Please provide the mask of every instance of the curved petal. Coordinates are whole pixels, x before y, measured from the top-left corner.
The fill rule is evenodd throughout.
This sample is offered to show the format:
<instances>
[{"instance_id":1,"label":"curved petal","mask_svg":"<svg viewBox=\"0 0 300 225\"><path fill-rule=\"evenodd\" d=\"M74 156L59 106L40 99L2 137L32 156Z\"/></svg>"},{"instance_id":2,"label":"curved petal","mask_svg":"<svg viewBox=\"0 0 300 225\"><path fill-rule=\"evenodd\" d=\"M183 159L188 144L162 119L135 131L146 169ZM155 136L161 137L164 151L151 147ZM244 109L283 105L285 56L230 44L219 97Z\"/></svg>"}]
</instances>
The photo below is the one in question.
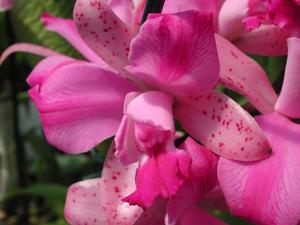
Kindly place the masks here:
<instances>
[{"instance_id":1,"label":"curved petal","mask_svg":"<svg viewBox=\"0 0 300 225\"><path fill-rule=\"evenodd\" d=\"M134 7L132 1L133 0L108 0L106 3L119 18L126 24L130 27L132 27L133 23L133 19Z\"/></svg>"},{"instance_id":2,"label":"curved petal","mask_svg":"<svg viewBox=\"0 0 300 225\"><path fill-rule=\"evenodd\" d=\"M243 34L246 30L245 26L242 22L243 19L247 16L248 4L248 0L226 0L223 4L220 10L219 15L218 25L219 25L218 29L218 33L222 35L224 37L229 40L233 40Z\"/></svg>"},{"instance_id":3,"label":"curved petal","mask_svg":"<svg viewBox=\"0 0 300 225\"><path fill-rule=\"evenodd\" d=\"M225 225L227 224L218 219L210 215L203 210L204 209L198 208L195 204L185 211L185 213L181 216L180 220L180 224L183 225L192 225L190 224L197 225Z\"/></svg>"},{"instance_id":4,"label":"curved petal","mask_svg":"<svg viewBox=\"0 0 300 225\"><path fill-rule=\"evenodd\" d=\"M0 0L0 12L3 11L10 9L15 4L15 0Z\"/></svg>"},{"instance_id":5,"label":"curved petal","mask_svg":"<svg viewBox=\"0 0 300 225\"><path fill-rule=\"evenodd\" d=\"M174 126L172 110L173 102L174 101L172 97L162 92L156 91L150 91L142 94L137 97L131 101L128 105L127 110L127 114L133 119L138 122L148 124L163 130L169 130L174 132L175 128Z\"/></svg>"},{"instance_id":6,"label":"curved petal","mask_svg":"<svg viewBox=\"0 0 300 225\"><path fill-rule=\"evenodd\" d=\"M279 114L274 113L258 117L257 121L264 131L270 143L274 153L267 159L253 163L244 163L221 158L219 162L218 171L219 181L227 202L232 213L252 220L259 224L274 225L298 224L300 217L300 176L299 172L300 168L300 125L293 123Z\"/></svg>"},{"instance_id":7,"label":"curved petal","mask_svg":"<svg viewBox=\"0 0 300 225\"><path fill-rule=\"evenodd\" d=\"M59 34L64 38L85 57L92 62L96 63L104 67L108 67L99 57L99 56L94 53L86 44L82 39L77 30L74 23L71 19L64 19L55 17L47 13L44 13L41 18L41 19L43 23L46 28L47 29L51 31L56 32Z\"/></svg>"},{"instance_id":8,"label":"curved petal","mask_svg":"<svg viewBox=\"0 0 300 225\"><path fill-rule=\"evenodd\" d=\"M42 56L47 57L56 55L60 55L61 54L57 52L52 50L38 45L25 43L18 43L10 46L3 52L2 53L0 57L0 65L5 61L8 56L16 52L24 52Z\"/></svg>"},{"instance_id":9,"label":"curved petal","mask_svg":"<svg viewBox=\"0 0 300 225\"><path fill-rule=\"evenodd\" d=\"M300 68L300 39L294 38L290 38L288 41L288 57L286 67L284 80L280 95L277 102L276 101L275 110L286 115L290 117L296 118L300 118L300 106L298 105L300 100L300 78L299 74Z\"/></svg>"},{"instance_id":10,"label":"curved petal","mask_svg":"<svg viewBox=\"0 0 300 225\"><path fill-rule=\"evenodd\" d=\"M235 102L226 95L213 91L211 93L197 97L191 97L180 99L174 109L176 117L186 131L191 135L198 140L205 146L213 151L217 154L224 157L238 160L247 161L257 160L265 158L270 155L270 149L267 141L261 130L251 115L250 115Z\"/></svg>"},{"instance_id":11,"label":"curved petal","mask_svg":"<svg viewBox=\"0 0 300 225\"><path fill-rule=\"evenodd\" d=\"M219 66L212 26L212 16L208 13L202 13L194 11L188 11L175 14L165 14L148 19L143 25L137 36L132 40L129 58L130 65L126 67L127 70L140 79L147 81L158 89L166 91L175 95L193 95L205 92L213 87L217 82L219 70Z\"/></svg>"},{"instance_id":12,"label":"curved petal","mask_svg":"<svg viewBox=\"0 0 300 225\"><path fill-rule=\"evenodd\" d=\"M108 154L103 171L102 178L82 181L72 185L69 189L68 192L65 205L65 219L72 225L82 224L105 225L116 225L114 224L130 225L134 224L137 219L142 213L142 209L136 206L131 206L127 203L122 201L121 198L131 192L135 187L134 178L134 174L138 164L131 164L130 166L126 167L119 163L118 159L113 156L112 148Z\"/></svg>"},{"instance_id":13,"label":"curved petal","mask_svg":"<svg viewBox=\"0 0 300 225\"><path fill-rule=\"evenodd\" d=\"M248 99L252 104L255 107L262 113L267 113L273 111L277 96L265 72L256 62L236 48L235 46L221 36L216 35L217 50L218 50L220 65L220 83L226 87L235 91L248 98Z\"/></svg>"},{"instance_id":14,"label":"curved petal","mask_svg":"<svg viewBox=\"0 0 300 225\"><path fill-rule=\"evenodd\" d=\"M286 41L290 34L284 29L277 26L271 25L262 25L262 26L250 32L245 33L234 41L235 46L236 46L244 52L251 54L254 54L266 56L278 56L287 54L287 43Z\"/></svg>"},{"instance_id":15,"label":"curved petal","mask_svg":"<svg viewBox=\"0 0 300 225\"><path fill-rule=\"evenodd\" d=\"M108 64L119 71L123 69L128 63L129 44L132 38L132 32L128 26L116 15L104 1L98 0L77 0L75 5L74 12L74 20L80 34L88 46Z\"/></svg>"},{"instance_id":16,"label":"curved petal","mask_svg":"<svg viewBox=\"0 0 300 225\"><path fill-rule=\"evenodd\" d=\"M218 16L220 7L221 7L222 1L223 0L208 0L210 1L204 0L191 0L187 1L177 0L166 0L164 4L163 11L163 13L176 13L188 10L207 11L209 11L213 13L214 20L214 24L217 25Z\"/></svg>"},{"instance_id":17,"label":"curved petal","mask_svg":"<svg viewBox=\"0 0 300 225\"><path fill-rule=\"evenodd\" d=\"M133 86L113 73L102 69L91 64L74 64L66 66L56 70L41 86L36 86L29 91L29 93L36 105L38 109L46 137L49 143L62 150L69 153L79 153L87 151L105 139L115 134L122 118L122 110L124 98L127 93L134 90Z\"/></svg>"},{"instance_id":18,"label":"curved petal","mask_svg":"<svg viewBox=\"0 0 300 225\"><path fill-rule=\"evenodd\" d=\"M62 67L73 64L74 63L80 63L80 61L74 59L63 55L56 55L54 56L50 56L44 59L37 64L33 69L26 80L30 87L34 87L36 85L42 85L43 82L50 76L51 76L54 71Z\"/></svg>"}]
</instances>

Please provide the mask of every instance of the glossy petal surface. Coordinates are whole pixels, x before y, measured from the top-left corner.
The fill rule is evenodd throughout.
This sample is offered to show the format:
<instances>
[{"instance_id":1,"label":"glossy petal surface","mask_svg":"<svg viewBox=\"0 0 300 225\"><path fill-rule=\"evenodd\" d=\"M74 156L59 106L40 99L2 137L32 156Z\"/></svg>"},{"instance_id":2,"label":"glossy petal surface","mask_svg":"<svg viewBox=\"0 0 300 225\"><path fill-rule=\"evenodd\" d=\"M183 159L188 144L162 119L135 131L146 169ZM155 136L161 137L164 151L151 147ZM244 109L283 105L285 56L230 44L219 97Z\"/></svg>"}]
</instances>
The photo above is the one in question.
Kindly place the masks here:
<instances>
[{"instance_id":1,"label":"glossy petal surface","mask_svg":"<svg viewBox=\"0 0 300 225\"><path fill-rule=\"evenodd\" d=\"M80 34L88 46L108 64L119 71L123 69L128 63L129 44L132 38L132 33L130 29L111 9L104 1L98 0L77 0L74 9L74 20Z\"/></svg>"},{"instance_id":2,"label":"glossy petal surface","mask_svg":"<svg viewBox=\"0 0 300 225\"><path fill-rule=\"evenodd\" d=\"M286 65L284 81L279 98L275 106L276 111L284 114L290 117L296 118L300 118L300 108L299 104L300 98L300 45L300 39L294 38L289 38L288 41L288 49L289 47L287 64Z\"/></svg>"},{"instance_id":3,"label":"glossy petal surface","mask_svg":"<svg viewBox=\"0 0 300 225\"><path fill-rule=\"evenodd\" d=\"M231 99L223 94L213 91L208 94L196 97L188 97L180 100L175 107L175 115L178 120L186 131L191 135L198 140L205 146L213 151L217 154L224 157L238 160L247 161L257 160L265 158L270 155L270 149L267 141L262 131L258 126L254 119L243 109L235 102Z\"/></svg>"},{"instance_id":4,"label":"glossy petal surface","mask_svg":"<svg viewBox=\"0 0 300 225\"><path fill-rule=\"evenodd\" d=\"M113 155L113 149L111 149L107 157L104 167L102 177L98 179L87 180L76 183L69 188L66 200L65 209L65 217L71 225L83 224L102 225L114 225L118 224L127 225L133 225L142 212L142 209L136 206L131 206L127 203L123 202L121 199L129 193L135 188L134 179L134 174L138 164L132 164L127 167L123 166Z\"/></svg>"},{"instance_id":5,"label":"glossy petal surface","mask_svg":"<svg viewBox=\"0 0 300 225\"><path fill-rule=\"evenodd\" d=\"M123 101L127 93L134 90L133 86L113 73L90 64L72 64L56 70L53 73L41 86L36 86L31 89L29 93L38 109L46 137L49 143L62 150L69 153L78 153L88 151L98 143L111 136L114 135L120 123L122 116Z\"/></svg>"},{"instance_id":6,"label":"glossy petal surface","mask_svg":"<svg viewBox=\"0 0 300 225\"><path fill-rule=\"evenodd\" d=\"M245 163L228 160L224 158L220 158L218 169L218 175L221 187L224 192L225 197L232 213L252 220L259 224L274 225L298 224L300 217L300 178L299 174L300 166L300 125L293 123L279 114L273 113L258 117L257 121L264 131L272 147L273 153L268 159L253 163Z\"/></svg>"},{"instance_id":7,"label":"glossy petal surface","mask_svg":"<svg viewBox=\"0 0 300 225\"><path fill-rule=\"evenodd\" d=\"M216 35L216 40L219 57L220 65L220 83L226 87L239 93L244 96L246 96L253 106L257 108L261 113L265 113L272 112L276 101L277 100L277 96L266 74L262 68L256 62L236 48L235 46L221 36Z\"/></svg>"},{"instance_id":8,"label":"glossy petal surface","mask_svg":"<svg viewBox=\"0 0 300 225\"><path fill-rule=\"evenodd\" d=\"M131 44L131 49L129 57L130 65L125 68L139 79L146 81L155 88L166 91L174 95L195 95L207 91L215 85L218 78L219 67L212 24L212 15L208 13L202 13L194 11L188 11L176 14L167 14L149 19L143 24L139 33L134 39Z\"/></svg>"}]
</instances>

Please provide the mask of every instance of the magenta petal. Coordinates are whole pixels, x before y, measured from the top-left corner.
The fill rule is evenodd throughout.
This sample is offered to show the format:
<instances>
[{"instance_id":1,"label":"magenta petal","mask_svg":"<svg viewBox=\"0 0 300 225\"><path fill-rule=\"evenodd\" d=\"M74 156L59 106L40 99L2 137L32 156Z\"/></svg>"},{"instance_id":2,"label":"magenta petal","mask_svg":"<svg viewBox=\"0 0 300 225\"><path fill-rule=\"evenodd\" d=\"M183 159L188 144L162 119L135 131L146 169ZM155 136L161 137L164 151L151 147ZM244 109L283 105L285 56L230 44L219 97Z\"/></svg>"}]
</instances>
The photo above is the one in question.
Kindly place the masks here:
<instances>
[{"instance_id":1,"label":"magenta petal","mask_svg":"<svg viewBox=\"0 0 300 225\"><path fill-rule=\"evenodd\" d=\"M3 11L10 9L15 3L15 0L0 0L0 12Z\"/></svg>"},{"instance_id":2,"label":"magenta petal","mask_svg":"<svg viewBox=\"0 0 300 225\"><path fill-rule=\"evenodd\" d=\"M185 211L185 213L181 216L180 221L180 225L225 225L227 224L218 219L212 216L207 213L202 209L198 208L195 204Z\"/></svg>"},{"instance_id":3,"label":"magenta petal","mask_svg":"<svg viewBox=\"0 0 300 225\"><path fill-rule=\"evenodd\" d=\"M44 25L48 30L56 32L62 36L64 38L71 44L84 56L89 60L92 62L99 64L97 65L107 66L86 44L82 39L77 30L74 23L71 19L64 19L55 17L47 13L44 13L41 18L42 21Z\"/></svg>"},{"instance_id":4,"label":"magenta petal","mask_svg":"<svg viewBox=\"0 0 300 225\"><path fill-rule=\"evenodd\" d=\"M272 112L276 101L277 100L277 96L265 72L256 62L236 48L235 46L225 39L218 35L216 35L216 40L219 57L220 65L220 83L226 87L235 91L247 97L248 99L260 112L265 113Z\"/></svg>"},{"instance_id":5,"label":"magenta petal","mask_svg":"<svg viewBox=\"0 0 300 225\"><path fill-rule=\"evenodd\" d=\"M274 25L263 25L260 27L250 32L244 34L234 41L235 45L244 52L248 53L253 54L268 56L272 56L287 55L287 45L286 41L289 36L289 34L286 30Z\"/></svg>"},{"instance_id":6,"label":"magenta petal","mask_svg":"<svg viewBox=\"0 0 300 225\"><path fill-rule=\"evenodd\" d=\"M50 76L51 76L54 71L62 67L75 63L80 63L80 61L74 59L63 55L58 55L56 56L51 56L46 58L38 63L34 68L26 80L30 87L34 87L36 85L40 85Z\"/></svg>"},{"instance_id":7,"label":"magenta petal","mask_svg":"<svg viewBox=\"0 0 300 225\"><path fill-rule=\"evenodd\" d=\"M274 225L298 224L300 217L300 176L299 172L300 168L300 125L293 123L279 114L274 113L258 117L257 121L264 131L270 143L274 153L267 159L254 163L242 163L221 158L219 162L218 171L218 175L221 187L223 191L230 209L232 213L252 220L259 224Z\"/></svg>"},{"instance_id":8,"label":"magenta petal","mask_svg":"<svg viewBox=\"0 0 300 225\"><path fill-rule=\"evenodd\" d=\"M166 91L175 95L195 95L206 91L210 89L216 84L218 77L219 67L212 24L212 15L208 13L202 13L194 11L187 11L182 13L172 14L166 14L148 19L141 28L139 34L132 40L129 58L130 65L125 68L139 79L146 81L158 89Z\"/></svg>"},{"instance_id":9,"label":"magenta petal","mask_svg":"<svg viewBox=\"0 0 300 225\"><path fill-rule=\"evenodd\" d=\"M98 179L87 180L74 184L69 188L66 200L65 209L65 217L71 225L85 224L102 225L114 225L118 224L127 225L132 225L142 213L142 209L136 206L131 206L127 203L123 202L121 198L129 193L135 188L134 179L134 174L138 164L131 164L128 168L119 163L118 159L113 156L113 152L111 148L106 160L103 173L102 178Z\"/></svg>"},{"instance_id":10,"label":"magenta petal","mask_svg":"<svg viewBox=\"0 0 300 225\"><path fill-rule=\"evenodd\" d=\"M119 71L123 69L128 63L129 44L132 38L132 33L130 29L110 8L104 1L98 0L77 0L75 5L74 12L74 20L79 32L83 39L89 47L107 63L111 66Z\"/></svg>"},{"instance_id":11,"label":"magenta petal","mask_svg":"<svg viewBox=\"0 0 300 225\"><path fill-rule=\"evenodd\" d=\"M42 56L47 57L56 55L60 55L59 53L52 50L38 45L25 43L18 43L10 46L3 52L1 53L0 60L0 65L4 62L7 57L12 54L18 52L24 52Z\"/></svg>"},{"instance_id":12,"label":"magenta petal","mask_svg":"<svg viewBox=\"0 0 300 225\"><path fill-rule=\"evenodd\" d=\"M49 143L62 150L69 153L78 153L87 151L105 139L115 134L122 118L122 110L124 98L127 93L134 90L133 86L113 73L102 69L91 64L72 64L56 70L53 73L42 85L33 87L29 92L38 109L46 137Z\"/></svg>"},{"instance_id":13,"label":"magenta petal","mask_svg":"<svg viewBox=\"0 0 300 225\"><path fill-rule=\"evenodd\" d=\"M195 138L199 140L202 144L213 151L217 154L224 157L238 160L247 161L263 159L270 155L270 149L267 141L263 133L251 115L250 115L235 102L226 95L213 91L208 94L197 97L182 98L175 107L175 113L176 117L186 131Z\"/></svg>"},{"instance_id":14,"label":"magenta petal","mask_svg":"<svg viewBox=\"0 0 300 225\"><path fill-rule=\"evenodd\" d=\"M275 107L276 111L284 114L290 117L296 118L300 118L300 108L299 104L300 98L300 78L299 74L300 68L300 39L294 38L290 38L288 41L288 57L286 67L284 80L280 95L276 103Z\"/></svg>"},{"instance_id":15,"label":"magenta petal","mask_svg":"<svg viewBox=\"0 0 300 225\"><path fill-rule=\"evenodd\" d=\"M229 40L233 40L238 37L246 31L245 27L242 21L247 15L248 4L248 0L225 0L220 10L218 23L219 25L218 29L218 33L224 37Z\"/></svg>"},{"instance_id":16,"label":"magenta petal","mask_svg":"<svg viewBox=\"0 0 300 225\"><path fill-rule=\"evenodd\" d=\"M136 179L137 190L127 197L123 199L131 204L136 204L142 207L147 207L151 206L155 199L159 196L165 198L169 198L175 195L178 189L188 177L188 173L190 165L190 159L186 153L181 150L176 150L171 152L161 152L156 156L146 157L142 162L137 172Z\"/></svg>"}]
</instances>

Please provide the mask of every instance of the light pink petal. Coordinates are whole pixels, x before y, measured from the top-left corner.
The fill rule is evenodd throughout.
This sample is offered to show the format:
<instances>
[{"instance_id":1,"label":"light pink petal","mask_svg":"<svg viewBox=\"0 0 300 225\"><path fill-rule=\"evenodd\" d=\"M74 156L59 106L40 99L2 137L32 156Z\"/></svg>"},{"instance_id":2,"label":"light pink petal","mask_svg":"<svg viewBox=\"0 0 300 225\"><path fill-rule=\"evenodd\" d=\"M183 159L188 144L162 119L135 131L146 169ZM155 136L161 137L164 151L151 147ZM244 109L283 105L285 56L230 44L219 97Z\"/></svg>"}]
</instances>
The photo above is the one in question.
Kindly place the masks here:
<instances>
[{"instance_id":1,"label":"light pink petal","mask_svg":"<svg viewBox=\"0 0 300 225\"><path fill-rule=\"evenodd\" d=\"M248 53L253 54L268 56L272 56L287 55L287 43L286 41L290 34L285 30L277 26L271 25L263 25L256 29L251 31L244 34L234 41L235 45L244 52Z\"/></svg>"},{"instance_id":2,"label":"light pink petal","mask_svg":"<svg viewBox=\"0 0 300 225\"><path fill-rule=\"evenodd\" d=\"M55 17L47 13L44 13L41 18L42 21L44 25L48 30L56 32L62 36L64 38L85 57L92 62L99 64L97 65L102 65L104 68L109 66L100 59L98 55L91 50L82 39L77 30L73 21L74 20L68 19L64 19Z\"/></svg>"},{"instance_id":3,"label":"light pink petal","mask_svg":"<svg viewBox=\"0 0 300 225\"><path fill-rule=\"evenodd\" d=\"M121 198L131 192L135 188L134 179L134 174L138 164L132 164L127 167L123 166L113 155L113 152L111 148L106 160L102 178L82 181L72 185L68 191L65 207L65 217L71 225L85 224L102 225L114 225L118 224L127 225L132 225L142 213L142 209L136 206L131 206L127 203L122 201Z\"/></svg>"},{"instance_id":4,"label":"light pink petal","mask_svg":"<svg viewBox=\"0 0 300 225\"><path fill-rule=\"evenodd\" d=\"M220 7L221 7L222 1L220 0L191 0L187 1L177 0L166 0L164 4L163 13L176 13L188 10L207 11L209 11L213 13L214 19L214 24L217 25L218 16Z\"/></svg>"},{"instance_id":5,"label":"light pink petal","mask_svg":"<svg viewBox=\"0 0 300 225\"><path fill-rule=\"evenodd\" d=\"M176 150L174 151L161 151L155 155L149 157L145 157L137 171L136 180L137 190L125 198L123 199L131 204L136 204L142 207L150 207L153 203L156 198L160 196L164 198L169 198L175 195L179 187L182 185L189 175L190 162L190 158L184 151L180 150Z\"/></svg>"},{"instance_id":6,"label":"light pink petal","mask_svg":"<svg viewBox=\"0 0 300 225\"><path fill-rule=\"evenodd\" d=\"M218 29L218 33L224 37L229 40L234 40L246 31L245 26L242 22L243 19L247 16L248 4L248 0L225 0L220 10L219 15L218 25L219 25Z\"/></svg>"},{"instance_id":7,"label":"light pink petal","mask_svg":"<svg viewBox=\"0 0 300 225\"><path fill-rule=\"evenodd\" d=\"M148 124L163 130L169 130L173 132L175 130L172 111L173 101L172 97L162 92L156 91L150 91L142 94L137 97L131 101L128 105L127 110L127 114L133 119L137 122Z\"/></svg>"},{"instance_id":8,"label":"light pink petal","mask_svg":"<svg viewBox=\"0 0 300 225\"><path fill-rule=\"evenodd\" d=\"M190 137L179 147L184 150L188 153L192 160L191 169L191 175L189 179L185 185L181 186L176 195L169 202L167 210L167 225L175 225L178 219L186 209L197 203L200 199L214 188L217 182L217 163L218 157L209 150L200 145L192 139Z\"/></svg>"},{"instance_id":9,"label":"light pink petal","mask_svg":"<svg viewBox=\"0 0 300 225\"><path fill-rule=\"evenodd\" d=\"M288 41L288 57L285 71L285 75L283 84L280 95L277 102L276 101L275 109L279 112L290 117L296 118L300 118L300 108L299 104L300 98L300 45L300 39L294 38L289 38Z\"/></svg>"},{"instance_id":10,"label":"light pink petal","mask_svg":"<svg viewBox=\"0 0 300 225\"><path fill-rule=\"evenodd\" d=\"M54 71L62 67L75 63L80 63L80 61L74 59L63 55L54 55L56 56L51 56L44 59L37 64L32 71L26 80L30 87L34 87L36 85L41 85L48 77L52 75Z\"/></svg>"},{"instance_id":11,"label":"light pink petal","mask_svg":"<svg viewBox=\"0 0 300 225\"><path fill-rule=\"evenodd\" d=\"M3 11L10 9L15 4L15 0L0 0L0 12Z\"/></svg>"},{"instance_id":12,"label":"light pink petal","mask_svg":"<svg viewBox=\"0 0 300 225\"><path fill-rule=\"evenodd\" d=\"M107 3L107 4L116 15L126 24L130 27L133 25L133 19L134 7L132 1L133 0L108 0Z\"/></svg>"},{"instance_id":13,"label":"light pink petal","mask_svg":"<svg viewBox=\"0 0 300 225\"><path fill-rule=\"evenodd\" d=\"M248 99L252 104L255 107L262 113L272 112L277 98L277 96L265 72L256 62L236 48L235 46L225 39L218 35L216 35L216 39L217 47L219 55L220 67L220 83L226 87L235 91L248 98Z\"/></svg>"},{"instance_id":14,"label":"light pink petal","mask_svg":"<svg viewBox=\"0 0 300 225\"><path fill-rule=\"evenodd\" d=\"M133 86L113 73L102 69L91 64L84 64L72 64L61 68L54 71L52 75L40 86L36 86L29 91L29 93L36 105L38 109L46 137L49 143L62 150L69 153L78 153L87 151L105 139L115 134L122 118L122 111L124 98L127 93L134 90Z\"/></svg>"},{"instance_id":15,"label":"light pink petal","mask_svg":"<svg viewBox=\"0 0 300 225\"><path fill-rule=\"evenodd\" d=\"M300 176L299 172L300 168L300 125L293 123L279 114L274 113L258 117L258 122L264 131L270 143L274 153L267 159L253 163L243 163L222 158L219 160L218 173L219 181L230 209L232 213L252 220L258 224L275 225L299 224L300 216Z\"/></svg>"},{"instance_id":16,"label":"light pink petal","mask_svg":"<svg viewBox=\"0 0 300 225\"><path fill-rule=\"evenodd\" d=\"M263 133L251 115L250 115L235 102L224 94L213 91L210 93L196 97L188 97L180 99L174 109L176 117L183 127L185 131L201 142L205 146L213 151L217 154L224 157L238 160L247 161L257 160L265 158L270 155L270 149L267 141Z\"/></svg>"},{"instance_id":17,"label":"light pink petal","mask_svg":"<svg viewBox=\"0 0 300 225\"><path fill-rule=\"evenodd\" d=\"M130 65L125 68L140 79L146 81L157 89L163 90L174 95L195 95L206 91L210 89L215 85L218 78L219 67L212 24L212 15L208 13L192 11L187 11L176 14L166 14L149 19L144 23L135 39L131 42L131 49L129 57Z\"/></svg>"},{"instance_id":18,"label":"light pink petal","mask_svg":"<svg viewBox=\"0 0 300 225\"><path fill-rule=\"evenodd\" d=\"M218 219L210 215L203 210L204 209L198 208L195 204L188 209L185 212L181 217L180 220L180 225L192 225L190 224L197 225L225 225L227 224Z\"/></svg>"},{"instance_id":19,"label":"light pink petal","mask_svg":"<svg viewBox=\"0 0 300 225\"><path fill-rule=\"evenodd\" d=\"M114 13L104 1L98 0L77 0L75 5L74 12L74 20L79 32L83 39L89 47L107 63L111 66L119 71L123 69L128 63L129 44L132 38L132 32L128 26Z\"/></svg>"},{"instance_id":20,"label":"light pink petal","mask_svg":"<svg viewBox=\"0 0 300 225\"><path fill-rule=\"evenodd\" d=\"M38 45L25 43L18 43L10 46L3 52L1 53L0 60L0 65L3 63L8 56L16 52L24 52L42 56L47 57L56 55L60 55L59 53L52 50Z\"/></svg>"}]
</instances>

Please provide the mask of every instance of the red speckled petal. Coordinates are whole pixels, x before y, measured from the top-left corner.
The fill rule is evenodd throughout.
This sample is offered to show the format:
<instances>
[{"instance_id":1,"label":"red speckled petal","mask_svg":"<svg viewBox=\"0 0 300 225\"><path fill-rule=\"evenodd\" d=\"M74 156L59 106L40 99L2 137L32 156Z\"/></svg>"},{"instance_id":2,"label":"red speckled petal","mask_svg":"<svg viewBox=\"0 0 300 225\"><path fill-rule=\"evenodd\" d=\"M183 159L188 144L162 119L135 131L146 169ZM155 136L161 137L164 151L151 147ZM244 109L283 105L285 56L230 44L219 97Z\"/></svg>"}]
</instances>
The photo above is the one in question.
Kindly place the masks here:
<instances>
[{"instance_id":1,"label":"red speckled petal","mask_svg":"<svg viewBox=\"0 0 300 225\"><path fill-rule=\"evenodd\" d=\"M97 144L109 137L115 134L122 118L123 101L128 92L134 91L134 87L127 81L117 76L117 74L102 69L93 64L85 63L77 63L62 67L54 71L52 75L45 80L42 85L37 85L30 89L29 93L35 104L38 109L46 137L49 143L66 152L75 154L88 151Z\"/></svg>"},{"instance_id":2,"label":"red speckled petal","mask_svg":"<svg viewBox=\"0 0 300 225\"><path fill-rule=\"evenodd\" d=\"M83 181L72 185L68 191L65 207L65 219L72 225L84 224L95 225L114 225L118 224L127 225L132 225L142 213L142 209L136 206L131 206L127 203L120 200L129 193L133 191L135 187L134 178L137 164L131 164L130 166L126 167L121 164L118 159L113 156L113 152L112 148L108 154L102 174L102 178Z\"/></svg>"},{"instance_id":3,"label":"red speckled petal","mask_svg":"<svg viewBox=\"0 0 300 225\"><path fill-rule=\"evenodd\" d=\"M250 32L245 33L239 38L234 41L234 44L244 52L252 54L267 56L272 56L287 55L287 43L286 41L290 34L285 30L277 26L271 25L262 25L262 26Z\"/></svg>"},{"instance_id":4,"label":"red speckled petal","mask_svg":"<svg viewBox=\"0 0 300 225\"><path fill-rule=\"evenodd\" d=\"M138 78L147 82L156 88L170 93L174 95L182 95L180 96L195 95L204 92L212 88L217 82L219 70L219 65L212 25L212 15L209 13L193 11L187 11L175 14L166 14L149 18L142 26L137 36L132 40L129 60L131 64L125 68Z\"/></svg>"},{"instance_id":5,"label":"red speckled petal","mask_svg":"<svg viewBox=\"0 0 300 225\"><path fill-rule=\"evenodd\" d=\"M232 213L253 220L256 224L275 225L287 225L298 224L300 217L300 129L300 125L293 123L276 112L258 117L257 120L267 137L274 153L267 159L253 163L244 163L221 158L218 167L218 174L220 185L224 193L227 202Z\"/></svg>"},{"instance_id":6,"label":"red speckled petal","mask_svg":"<svg viewBox=\"0 0 300 225\"><path fill-rule=\"evenodd\" d=\"M107 63L111 66L119 71L123 69L128 63L129 44L132 38L132 33L130 29L109 7L104 1L98 0L77 0L75 5L74 12L74 20L79 32L83 39L89 47Z\"/></svg>"},{"instance_id":7,"label":"red speckled petal","mask_svg":"<svg viewBox=\"0 0 300 225\"><path fill-rule=\"evenodd\" d=\"M41 61L35 66L30 74L26 80L28 84L32 87L36 85L40 85L48 78L52 75L54 71L62 67L73 64L74 63L80 63L80 61L63 55L58 55L54 56L51 56L46 58Z\"/></svg>"},{"instance_id":8,"label":"red speckled petal","mask_svg":"<svg viewBox=\"0 0 300 225\"><path fill-rule=\"evenodd\" d=\"M286 67L284 80L280 95L276 103L275 107L276 111L284 114L290 117L296 118L300 118L300 107L299 103L300 99L300 46L300 39L296 38L289 38L288 41L288 57Z\"/></svg>"},{"instance_id":9,"label":"red speckled petal","mask_svg":"<svg viewBox=\"0 0 300 225\"><path fill-rule=\"evenodd\" d=\"M270 155L270 148L266 139L254 119L243 109L235 102L224 94L213 91L207 94L197 97L189 97L180 99L175 108L175 115L178 120L186 131L195 138L199 140L202 144L213 151L217 154L224 157L238 160L247 161L257 160L265 158Z\"/></svg>"},{"instance_id":10,"label":"red speckled petal","mask_svg":"<svg viewBox=\"0 0 300 225\"><path fill-rule=\"evenodd\" d=\"M97 65L102 65L104 68L109 66L100 59L98 55L91 50L82 39L77 30L75 26L73 21L70 19L64 19L55 17L47 13L44 13L41 18L41 19L43 23L46 28L47 29L51 31L56 32L59 34L64 38L75 48L85 57L92 62L99 64Z\"/></svg>"},{"instance_id":11,"label":"red speckled petal","mask_svg":"<svg viewBox=\"0 0 300 225\"><path fill-rule=\"evenodd\" d=\"M276 101L277 100L277 96L265 72L256 62L236 48L236 47L227 40L220 36L216 34L216 39L217 47L219 55L220 67L220 83L226 87L235 91L248 98L248 99L252 104L255 107L262 113L272 112Z\"/></svg>"},{"instance_id":12,"label":"red speckled petal","mask_svg":"<svg viewBox=\"0 0 300 225\"><path fill-rule=\"evenodd\" d=\"M132 2L132 0L108 0L106 3L117 16L126 24L130 27L132 27L133 23L134 10L134 6Z\"/></svg>"}]
</instances>

